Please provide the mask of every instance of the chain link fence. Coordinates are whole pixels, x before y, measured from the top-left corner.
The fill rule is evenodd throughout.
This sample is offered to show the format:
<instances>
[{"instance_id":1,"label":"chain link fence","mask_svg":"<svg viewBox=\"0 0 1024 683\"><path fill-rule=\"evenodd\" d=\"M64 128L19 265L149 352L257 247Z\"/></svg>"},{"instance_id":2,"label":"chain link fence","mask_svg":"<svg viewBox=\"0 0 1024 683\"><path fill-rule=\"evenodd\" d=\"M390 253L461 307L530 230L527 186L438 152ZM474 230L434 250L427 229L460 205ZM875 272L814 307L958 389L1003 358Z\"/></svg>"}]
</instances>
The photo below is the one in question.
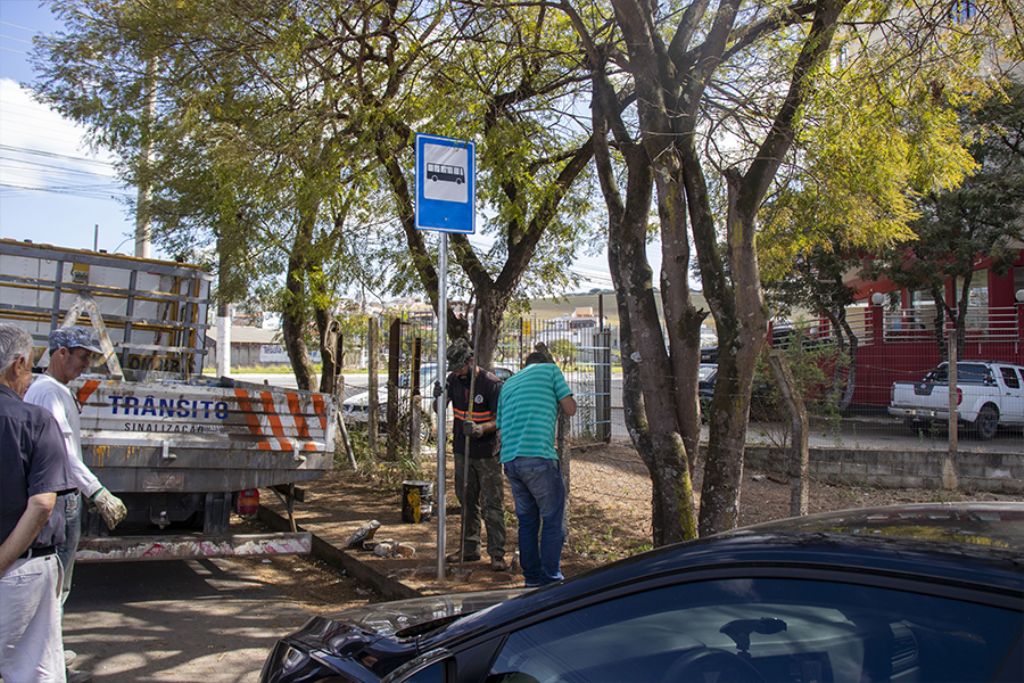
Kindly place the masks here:
<instances>
[{"instance_id":1,"label":"chain link fence","mask_svg":"<svg viewBox=\"0 0 1024 683\"><path fill-rule=\"evenodd\" d=\"M378 335L357 333L347 335L344 344L345 365L349 372L342 411L348 423L357 427L378 422L378 432L388 434L388 442L396 445L388 449L388 458L410 454L419 445L432 441L436 436L436 422L432 402L433 385L437 378L437 328L433 317L406 315L381 318L372 323L379 331ZM602 324L599 318L579 320L516 317L504 321L489 369L504 380L522 368L527 355L542 342L551 353L573 391L578 404L577 414L570 420L569 440L573 445L608 441L612 434L612 365L617 356L617 330ZM366 376L351 377L351 370L366 370Z\"/></svg>"},{"instance_id":2,"label":"chain link fence","mask_svg":"<svg viewBox=\"0 0 1024 683\"><path fill-rule=\"evenodd\" d=\"M1024 305L970 315L957 354L961 393L960 424L955 436L948 429L948 413L935 404L948 399L948 384L942 372L931 373L949 360L950 338L956 336L948 322L935 326L934 317L919 309L888 309L867 305L848 308L845 324L837 331L829 321L817 320L772 325L769 347L785 354L811 418L812 439L821 444L844 445L861 442L872 447L942 449L958 437L958 448L1024 452ZM574 392L580 409L570 423L571 444L601 443L612 437L627 438L622 410L619 331L596 316L564 316L559 318L511 317L504 322L490 368L504 378L519 370L536 344L543 343L560 366ZM436 375L436 327L432 317L405 316L396 323L381 320L377 348L378 398L382 407L387 403L387 379L393 371L400 416L411 411L413 391L419 390L421 410L427 417L420 431L423 439L432 439L433 421L429 398ZM767 360L760 363L753 383L748 442L785 447L789 438L789 419ZM717 349L704 348L699 393L706 422L717 381ZM364 372L370 355L365 335L347 340L346 366L360 361ZM899 414L893 398L898 391L916 399L915 414ZM985 410L962 402L982 394L992 395L991 406ZM369 380L365 374L351 381L347 394L367 390ZM400 338L396 348L389 339L394 329ZM417 356L419 373L412 372Z\"/></svg>"}]
</instances>

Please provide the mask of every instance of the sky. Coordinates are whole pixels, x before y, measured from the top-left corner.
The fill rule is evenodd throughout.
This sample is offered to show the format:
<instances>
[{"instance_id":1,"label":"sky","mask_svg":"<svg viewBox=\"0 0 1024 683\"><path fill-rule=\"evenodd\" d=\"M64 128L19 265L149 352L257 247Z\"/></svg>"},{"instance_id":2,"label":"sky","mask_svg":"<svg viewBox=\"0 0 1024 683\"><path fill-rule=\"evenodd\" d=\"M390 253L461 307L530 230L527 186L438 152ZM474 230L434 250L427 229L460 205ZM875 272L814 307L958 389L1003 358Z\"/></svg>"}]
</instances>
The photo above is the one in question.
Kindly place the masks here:
<instances>
[{"instance_id":1,"label":"sky","mask_svg":"<svg viewBox=\"0 0 1024 683\"><path fill-rule=\"evenodd\" d=\"M57 32L62 26L38 0L0 0L0 237L86 249L98 248L111 252L134 254L134 216L127 202L135 196L136 188L122 185L116 178L110 154L89 148L83 129L34 99L30 91L22 86L31 84L35 78L28 60L34 35ZM571 268L582 279L577 289L612 288L605 254L579 258ZM660 266L660 249L655 243L648 251L655 273ZM475 236L470 240L483 249L491 242L487 237ZM157 249L154 256L167 257Z\"/></svg>"},{"instance_id":2,"label":"sky","mask_svg":"<svg viewBox=\"0 0 1024 683\"><path fill-rule=\"evenodd\" d=\"M133 253L134 219L124 201L134 195L134 189L124 187L116 179L109 155L93 152L84 141L82 129L34 99L20 84L32 82L33 76L28 60L32 37L39 33L50 33L60 28L48 9L39 7L37 0L0 0L0 237L25 239L67 247L91 249L95 246L112 252Z\"/></svg>"}]
</instances>

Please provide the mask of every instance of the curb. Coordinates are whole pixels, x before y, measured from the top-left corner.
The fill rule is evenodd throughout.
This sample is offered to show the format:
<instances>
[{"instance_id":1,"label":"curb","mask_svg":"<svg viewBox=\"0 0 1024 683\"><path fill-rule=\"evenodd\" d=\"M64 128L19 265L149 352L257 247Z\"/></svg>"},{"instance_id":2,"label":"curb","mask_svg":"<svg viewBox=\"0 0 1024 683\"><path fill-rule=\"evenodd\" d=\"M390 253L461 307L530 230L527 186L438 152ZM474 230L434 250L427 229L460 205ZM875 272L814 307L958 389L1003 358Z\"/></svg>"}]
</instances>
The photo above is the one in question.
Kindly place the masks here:
<instances>
[{"instance_id":1,"label":"curb","mask_svg":"<svg viewBox=\"0 0 1024 683\"><path fill-rule=\"evenodd\" d=\"M389 600L423 597L423 593L381 573L325 540L300 526L296 526L298 531L310 533L312 538L311 555L332 567L345 573L355 579L371 586ZM288 520L269 508L259 505L257 519L277 531L291 531Z\"/></svg>"}]
</instances>

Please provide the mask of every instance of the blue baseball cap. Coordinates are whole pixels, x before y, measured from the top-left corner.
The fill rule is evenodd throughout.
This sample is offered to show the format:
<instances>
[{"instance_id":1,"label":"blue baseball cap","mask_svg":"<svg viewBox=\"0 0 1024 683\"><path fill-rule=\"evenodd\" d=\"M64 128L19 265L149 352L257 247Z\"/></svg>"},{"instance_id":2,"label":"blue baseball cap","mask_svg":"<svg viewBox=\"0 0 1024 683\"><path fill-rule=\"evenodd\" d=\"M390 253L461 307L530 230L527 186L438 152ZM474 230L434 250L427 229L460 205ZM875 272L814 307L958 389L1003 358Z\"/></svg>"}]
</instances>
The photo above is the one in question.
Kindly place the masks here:
<instances>
[{"instance_id":1,"label":"blue baseball cap","mask_svg":"<svg viewBox=\"0 0 1024 683\"><path fill-rule=\"evenodd\" d=\"M97 335L91 329L82 327L57 328L49 333L49 348L51 353L61 348L83 348L94 353L103 354Z\"/></svg>"}]
</instances>

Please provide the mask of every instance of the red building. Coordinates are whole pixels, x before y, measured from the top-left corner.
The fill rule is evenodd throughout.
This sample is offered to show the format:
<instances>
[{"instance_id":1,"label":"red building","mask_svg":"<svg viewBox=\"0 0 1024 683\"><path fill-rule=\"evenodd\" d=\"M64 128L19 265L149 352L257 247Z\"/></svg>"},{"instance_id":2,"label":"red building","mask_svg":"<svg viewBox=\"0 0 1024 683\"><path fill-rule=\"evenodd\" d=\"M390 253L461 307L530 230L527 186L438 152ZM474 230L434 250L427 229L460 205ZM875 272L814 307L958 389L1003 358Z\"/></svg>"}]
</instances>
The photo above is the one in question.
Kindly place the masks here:
<instances>
[{"instance_id":1,"label":"red building","mask_svg":"<svg viewBox=\"0 0 1024 683\"><path fill-rule=\"evenodd\" d=\"M857 334L859 341L856 363L856 384L853 403L860 405L888 405L892 383L897 380L918 380L928 370L947 358L940 358L935 319L936 303L929 292L905 290L887 280L869 281L853 278L847 282L856 289L855 298L861 303L848 310L848 317ZM1024 365L1024 242L1016 260L1005 274L999 275L990 268L991 258L981 256L977 261L968 291L969 307L966 316L966 341L958 351L958 359L1003 361ZM945 299L950 308L956 311L956 297L961 288L948 279L945 289ZM945 339L952 333L952 326L947 316L941 334Z\"/></svg>"}]
</instances>

